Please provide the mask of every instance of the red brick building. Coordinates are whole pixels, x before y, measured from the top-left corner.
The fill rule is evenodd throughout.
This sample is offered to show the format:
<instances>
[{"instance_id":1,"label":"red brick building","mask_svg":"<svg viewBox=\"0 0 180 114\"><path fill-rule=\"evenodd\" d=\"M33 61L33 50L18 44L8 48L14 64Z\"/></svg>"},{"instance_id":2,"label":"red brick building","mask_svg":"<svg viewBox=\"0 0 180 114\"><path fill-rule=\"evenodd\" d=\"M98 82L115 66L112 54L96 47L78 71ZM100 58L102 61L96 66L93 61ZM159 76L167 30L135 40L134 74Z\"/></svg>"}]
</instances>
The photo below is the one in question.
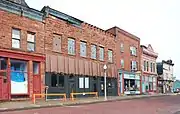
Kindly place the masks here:
<instances>
[{"instance_id":1,"label":"red brick building","mask_svg":"<svg viewBox=\"0 0 180 114\"><path fill-rule=\"evenodd\" d=\"M114 27L109 29L106 31L110 32L116 36L115 41L116 39L116 63L119 77L118 82L118 93L121 94L140 94L141 92L141 70L141 63L140 42L140 38L137 37L117 27Z\"/></svg>"},{"instance_id":2,"label":"red brick building","mask_svg":"<svg viewBox=\"0 0 180 114\"><path fill-rule=\"evenodd\" d=\"M43 76L44 78L44 64L45 60L44 51L44 24L42 20L43 14L40 12L35 10L28 7L23 0L19 3L15 3L7 0L1 0L0 3L0 100L6 100L19 97L30 97L34 93L40 93L44 91Z\"/></svg>"},{"instance_id":3,"label":"red brick building","mask_svg":"<svg viewBox=\"0 0 180 114\"><path fill-rule=\"evenodd\" d=\"M91 92L98 91L99 95L104 95L104 76L103 65L107 64L108 68L107 75L107 91L108 95L117 95L117 89L116 60L115 39L114 35L94 26L68 15L48 7L44 7L42 11L46 14L45 25L45 42L46 64L46 85L49 86L48 93L65 93L69 96L70 92Z\"/></svg>"}]
</instances>

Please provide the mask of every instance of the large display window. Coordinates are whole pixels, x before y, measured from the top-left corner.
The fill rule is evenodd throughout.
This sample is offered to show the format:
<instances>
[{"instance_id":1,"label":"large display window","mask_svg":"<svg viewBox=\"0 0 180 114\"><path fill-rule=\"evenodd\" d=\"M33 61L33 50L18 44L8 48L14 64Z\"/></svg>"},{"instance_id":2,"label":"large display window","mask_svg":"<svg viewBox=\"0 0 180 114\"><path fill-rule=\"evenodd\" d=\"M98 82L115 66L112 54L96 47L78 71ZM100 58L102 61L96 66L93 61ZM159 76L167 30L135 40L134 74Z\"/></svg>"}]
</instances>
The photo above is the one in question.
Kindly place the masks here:
<instances>
[{"instance_id":1,"label":"large display window","mask_svg":"<svg viewBox=\"0 0 180 114\"><path fill-rule=\"evenodd\" d=\"M124 79L124 91L140 91L140 80L130 79Z\"/></svg>"},{"instance_id":2,"label":"large display window","mask_svg":"<svg viewBox=\"0 0 180 114\"><path fill-rule=\"evenodd\" d=\"M26 61L14 60L9 61L11 62L11 94L28 94L28 80L27 67L27 63Z\"/></svg>"}]
</instances>

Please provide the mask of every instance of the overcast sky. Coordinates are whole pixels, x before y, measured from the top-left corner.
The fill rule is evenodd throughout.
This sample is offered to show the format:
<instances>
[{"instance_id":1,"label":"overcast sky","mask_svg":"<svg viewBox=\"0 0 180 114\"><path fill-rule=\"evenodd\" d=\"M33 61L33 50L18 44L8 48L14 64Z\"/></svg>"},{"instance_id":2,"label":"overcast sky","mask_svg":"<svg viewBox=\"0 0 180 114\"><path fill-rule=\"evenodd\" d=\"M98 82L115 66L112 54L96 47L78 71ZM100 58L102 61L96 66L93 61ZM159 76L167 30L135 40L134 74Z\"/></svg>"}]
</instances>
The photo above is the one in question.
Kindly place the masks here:
<instances>
[{"instance_id":1,"label":"overcast sky","mask_svg":"<svg viewBox=\"0 0 180 114\"><path fill-rule=\"evenodd\" d=\"M172 59L175 64L174 69L174 75L180 79L180 64L180 43L178 46L178 42L180 37L180 0L26 0L27 4L32 8L40 10L45 6L49 6L52 8L77 18L81 20L104 29L107 29L113 26L117 26L141 38L141 44L146 45L151 44L155 51L159 54L158 61L170 59Z\"/></svg>"}]
</instances>

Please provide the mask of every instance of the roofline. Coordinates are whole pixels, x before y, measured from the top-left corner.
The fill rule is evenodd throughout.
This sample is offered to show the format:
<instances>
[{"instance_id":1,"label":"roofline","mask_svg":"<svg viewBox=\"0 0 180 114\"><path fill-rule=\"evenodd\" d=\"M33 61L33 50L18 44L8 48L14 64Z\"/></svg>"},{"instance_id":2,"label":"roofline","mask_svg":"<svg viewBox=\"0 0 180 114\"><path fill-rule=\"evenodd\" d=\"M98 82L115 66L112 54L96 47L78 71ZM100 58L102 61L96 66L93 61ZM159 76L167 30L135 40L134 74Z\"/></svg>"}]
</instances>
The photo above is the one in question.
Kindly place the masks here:
<instances>
[{"instance_id":1,"label":"roofline","mask_svg":"<svg viewBox=\"0 0 180 114\"><path fill-rule=\"evenodd\" d=\"M140 41L140 38L122 29L116 26L113 27L107 30L109 30L113 28L120 30L118 31L125 35L134 39Z\"/></svg>"},{"instance_id":2,"label":"roofline","mask_svg":"<svg viewBox=\"0 0 180 114\"><path fill-rule=\"evenodd\" d=\"M168 61L162 60L162 63L166 63L166 64L174 66L174 63L171 63L173 64L166 62Z\"/></svg>"}]
</instances>

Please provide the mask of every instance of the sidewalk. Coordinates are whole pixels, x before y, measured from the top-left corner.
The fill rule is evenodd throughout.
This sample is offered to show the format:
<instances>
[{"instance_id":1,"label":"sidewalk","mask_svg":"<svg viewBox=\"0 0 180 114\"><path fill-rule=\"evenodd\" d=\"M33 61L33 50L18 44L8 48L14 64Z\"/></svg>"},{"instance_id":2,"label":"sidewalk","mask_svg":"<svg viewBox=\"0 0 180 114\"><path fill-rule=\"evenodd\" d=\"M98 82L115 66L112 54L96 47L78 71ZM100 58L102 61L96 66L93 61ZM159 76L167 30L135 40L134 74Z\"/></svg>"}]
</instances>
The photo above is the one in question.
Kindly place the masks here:
<instances>
[{"instance_id":1,"label":"sidewalk","mask_svg":"<svg viewBox=\"0 0 180 114\"><path fill-rule=\"evenodd\" d=\"M108 97L108 100L106 101L104 101L104 99L103 97L95 98L87 98L77 99L74 101L67 100L66 102L58 100L50 100L46 102L45 100L38 100L37 99L36 104L34 104L30 101L24 101L12 102L8 102L0 103L0 112L10 111L25 110L29 109L44 108L56 107L63 106L69 106L76 105L89 104L105 102L108 102L124 100L136 99L152 97L158 97L172 95L178 95L176 94L156 94L152 95L145 95L129 96L120 96Z\"/></svg>"}]
</instances>

